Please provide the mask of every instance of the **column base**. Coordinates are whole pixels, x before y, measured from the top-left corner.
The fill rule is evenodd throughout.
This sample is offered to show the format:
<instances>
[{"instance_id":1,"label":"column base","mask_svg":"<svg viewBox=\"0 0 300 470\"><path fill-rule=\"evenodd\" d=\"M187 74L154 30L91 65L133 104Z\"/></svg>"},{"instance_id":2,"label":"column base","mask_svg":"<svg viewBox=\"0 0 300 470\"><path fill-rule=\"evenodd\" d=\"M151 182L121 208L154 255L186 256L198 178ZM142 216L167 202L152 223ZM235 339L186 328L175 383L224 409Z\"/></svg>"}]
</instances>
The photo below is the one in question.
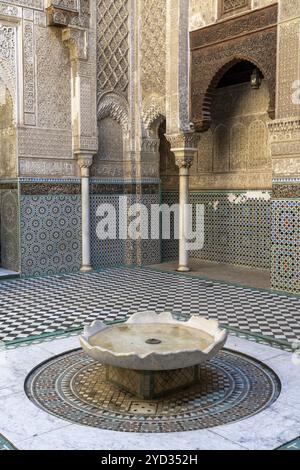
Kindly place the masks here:
<instances>
[{"instance_id":1,"label":"column base","mask_svg":"<svg viewBox=\"0 0 300 470\"><path fill-rule=\"evenodd\" d=\"M190 272L191 270L189 267L185 266L179 266L177 270L177 272Z\"/></svg>"},{"instance_id":2,"label":"column base","mask_svg":"<svg viewBox=\"0 0 300 470\"><path fill-rule=\"evenodd\" d=\"M85 265L80 268L80 272L85 273L89 273L93 271L93 268L91 266Z\"/></svg>"}]
</instances>

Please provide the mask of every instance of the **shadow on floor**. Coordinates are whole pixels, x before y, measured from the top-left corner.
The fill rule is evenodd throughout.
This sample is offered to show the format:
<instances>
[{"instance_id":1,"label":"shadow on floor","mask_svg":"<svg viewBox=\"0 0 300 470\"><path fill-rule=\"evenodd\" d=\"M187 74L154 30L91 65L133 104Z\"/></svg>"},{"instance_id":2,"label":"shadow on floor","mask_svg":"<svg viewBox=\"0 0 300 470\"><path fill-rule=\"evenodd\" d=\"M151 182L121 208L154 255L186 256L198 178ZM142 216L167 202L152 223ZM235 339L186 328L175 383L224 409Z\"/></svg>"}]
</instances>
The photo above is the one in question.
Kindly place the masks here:
<instances>
[{"instance_id":1,"label":"shadow on floor","mask_svg":"<svg viewBox=\"0 0 300 470\"><path fill-rule=\"evenodd\" d=\"M200 260L195 259L191 259L190 263L191 271L184 275L198 276L204 278L252 287L254 288L269 289L271 288L270 281L270 270L242 267L224 263L220 263ZM168 272L175 271L178 265L177 261L175 261L161 263L163 264L152 265L153 268Z\"/></svg>"}]
</instances>

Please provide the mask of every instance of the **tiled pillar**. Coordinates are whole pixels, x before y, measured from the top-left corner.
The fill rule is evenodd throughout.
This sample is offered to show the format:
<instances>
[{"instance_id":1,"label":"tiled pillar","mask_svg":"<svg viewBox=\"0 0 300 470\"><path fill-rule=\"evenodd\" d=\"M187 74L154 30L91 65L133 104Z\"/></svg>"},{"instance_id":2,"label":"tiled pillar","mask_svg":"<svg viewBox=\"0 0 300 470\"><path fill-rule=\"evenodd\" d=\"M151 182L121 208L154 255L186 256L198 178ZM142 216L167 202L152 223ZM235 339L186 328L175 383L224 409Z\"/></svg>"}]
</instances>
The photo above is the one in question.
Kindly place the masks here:
<instances>
[{"instance_id":1,"label":"tiled pillar","mask_svg":"<svg viewBox=\"0 0 300 470\"><path fill-rule=\"evenodd\" d=\"M300 294L300 172L300 68L300 0L280 0L279 5L278 34L277 72L277 92L276 119L268 124L269 129L273 171L272 229L271 286L276 290Z\"/></svg>"},{"instance_id":2,"label":"tiled pillar","mask_svg":"<svg viewBox=\"0 0 300 470\"><path fill-rule=\"evenodd\" d=\"M300 293L300 119L273 120L269 125L270 139L273 162L273 188L272 211L272 246L271 269L271 284L272 288L278 291L286 291L292 293Z\"/></svg>"},{"instance_id":3,"label":"tiled pillar","mask_svg":"<svg viewBox=\"0 0 300 470\"><path fill-rule=\"evenodd\" d=\"M89 190L90 176L90 168L92 164L93 160L93 155L89 154L80 154L78 157L78 164L80 168L81 176L81 187L82 221L82 255L81 272L87 273L92 271L91 263L90 246L90 194Z\"/></svg>"}]
</instances>

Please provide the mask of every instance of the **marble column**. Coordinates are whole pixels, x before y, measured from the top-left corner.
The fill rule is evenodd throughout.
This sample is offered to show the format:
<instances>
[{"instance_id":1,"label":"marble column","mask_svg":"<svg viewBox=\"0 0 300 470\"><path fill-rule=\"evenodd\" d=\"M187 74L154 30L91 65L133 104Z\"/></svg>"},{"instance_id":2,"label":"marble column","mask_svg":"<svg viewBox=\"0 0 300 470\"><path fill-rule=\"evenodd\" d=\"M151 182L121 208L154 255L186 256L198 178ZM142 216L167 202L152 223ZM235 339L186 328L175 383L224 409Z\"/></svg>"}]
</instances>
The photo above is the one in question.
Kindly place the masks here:
<instances>
[{"instance_id":1,"label":"marble column","mask_svg":"<svg viewBox=\"0 0 300 470\"><path fill-rule=\"evenodd\" d=\"M179 168L179 265L177 270L180 272L186 272L190 271L189 264L189 253L186 246L187 241L186 238L189 221L189 215L187 210L187 206L189 203L189 174L190 168L193 162L193 157L194 156L190 157L184 154L179 156L177 152L176 159L176 164Z\"/></svg>"},{"instance_id":2,"label":"marble column","mask_svg":"<svg viewBox=\"0 0 300 470\"><path fill-rule=\"evenodd\" d=\"M93 162L93 155L89 154L80 154L78 157L78 164L80 169L81 179L81 195L82 217L82 253L81 272L87 273L92 271L91 263L90 248L90 193L89 189L90 181L90 168Z\"/></svg>"},{"instance_id":3,"label":"marble column","mask_svg":"<svg viewBox=\"0 0 300 470\"><path fill-rule=\"evenodd\" d=\"M189 261L189 253L187 247L188 240L187 237L192 228L188 226L189 222L189 213L187 205L189 204L189 177L190 169L193 163L194 158L197 153L198 149L197 145L199 140L199 135L193 132L192 132L182 134L172 135L166 135L171 144L171 151L174 152L176 164L179 168L179 263L177 271L182 272L190 272Z\"/></svg>"}]
</instances>

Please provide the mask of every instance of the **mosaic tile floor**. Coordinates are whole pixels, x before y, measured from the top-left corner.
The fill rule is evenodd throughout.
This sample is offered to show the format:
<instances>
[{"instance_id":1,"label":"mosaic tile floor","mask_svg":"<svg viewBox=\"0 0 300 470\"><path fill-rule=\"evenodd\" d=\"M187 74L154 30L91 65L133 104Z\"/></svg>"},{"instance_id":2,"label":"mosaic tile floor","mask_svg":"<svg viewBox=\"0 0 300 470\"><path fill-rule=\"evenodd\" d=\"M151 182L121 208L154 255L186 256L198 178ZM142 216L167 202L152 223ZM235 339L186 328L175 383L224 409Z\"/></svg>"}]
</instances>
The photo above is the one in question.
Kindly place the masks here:
<instances>
[{"instance_id":1,"label":"mosaic tile floor","mask_svg":"<svg viewBox=\"0 0 300 470\"><path fill-rule=\"evenodd\" d=\"M71 422L93 427L115 431L142 433L178 432L209 428L239 421L261 412L277 400L281 387L279 379L269 368L251 358L233 351L223 350L210 362L201 366L200 382L183 390L169 394L161 398L149 400L141 400L130 393L124 392L106 381L105 367L91 359L80 349L52 358L29 374L25 387L28 397L38 406L49 413Z\"/></svg>"},{"instance_id":2,"label":"mosaic tile floor","mask_svg":"<svg viewBox=\"0 0 300 470\"><path fill-rule=\"evenodd\" d=\"M136 269L123 267L107 269L89 274L74 274L52 277L24 279L0 282L0 341L12 341L46 333L77 328L96 319L104 319L108 321L121 320L134 313L145 310L160 312L167 311L182 315L199 314L217 319L224 325L292 343L300 340L300 297L285 296L274 293L193 278L172 273L159 272L149 268Z\"/></svg>"}]
</instances>

